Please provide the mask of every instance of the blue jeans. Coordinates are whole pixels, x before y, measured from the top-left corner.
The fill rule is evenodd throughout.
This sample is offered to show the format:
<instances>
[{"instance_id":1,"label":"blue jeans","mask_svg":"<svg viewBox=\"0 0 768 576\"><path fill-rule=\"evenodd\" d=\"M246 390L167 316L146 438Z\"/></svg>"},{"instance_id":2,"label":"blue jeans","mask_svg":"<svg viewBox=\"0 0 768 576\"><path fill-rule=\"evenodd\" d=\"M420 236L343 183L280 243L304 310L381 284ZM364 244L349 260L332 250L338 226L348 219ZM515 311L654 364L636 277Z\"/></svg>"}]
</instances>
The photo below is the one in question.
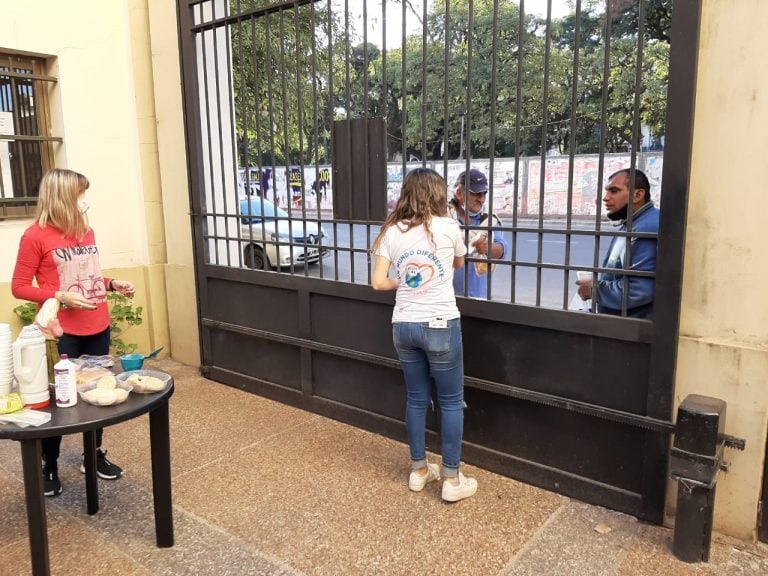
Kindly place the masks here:
<instances>
[{"instance_id":1,"label":"blue jeans","mask_svg":"<svg viewBox=\"0 0 768 576\"><path fill-rule=\"evenodd\" d=\"M426 466L425 434L427 409L430 403L430 375L435 381L441 416L441 430L443 475L447 477L457 477L460 460L463 429L463 357L461 327L459 318L447 321L447 328L430 328L427 322L393 323L393 340L402 366L407 390L406 425L413 470Z\"/></svg>"}]
</instances>

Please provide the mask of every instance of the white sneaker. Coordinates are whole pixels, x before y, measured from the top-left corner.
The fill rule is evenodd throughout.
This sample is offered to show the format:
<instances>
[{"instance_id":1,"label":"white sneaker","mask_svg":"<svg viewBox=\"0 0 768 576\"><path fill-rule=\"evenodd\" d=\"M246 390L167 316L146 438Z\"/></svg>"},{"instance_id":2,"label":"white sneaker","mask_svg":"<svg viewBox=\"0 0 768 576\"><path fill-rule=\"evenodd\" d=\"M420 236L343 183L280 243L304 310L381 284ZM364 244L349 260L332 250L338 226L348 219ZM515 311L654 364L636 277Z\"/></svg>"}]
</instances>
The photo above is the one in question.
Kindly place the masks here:
<instances>
[{"instance_id":1,"label":"white sneaker","mask_svg":"<svg viewBox=\"0 0 768 576\"><path fill-rule=\"evenodd\" d=\"M440 479L439 468L437 464L427 463L427 474L422 476L414 471L411 472L409 478L409 490L416 492L421 492L428 482Z\"/></svg>"},{"instance_id":2,"label":"white sneaker","mask_svg":"<svg viewBox=\"0 0 768 576\"><path fill-rule=\"evenodd\" d=\"M454 485L451 479L447 479L443 482L442 489L442 500L449 502L455 502L470 497L476 493L478 486L477 480L471 477L466 477L460 472L458 473L459 484Z\"/></svg>"}]
</instances>

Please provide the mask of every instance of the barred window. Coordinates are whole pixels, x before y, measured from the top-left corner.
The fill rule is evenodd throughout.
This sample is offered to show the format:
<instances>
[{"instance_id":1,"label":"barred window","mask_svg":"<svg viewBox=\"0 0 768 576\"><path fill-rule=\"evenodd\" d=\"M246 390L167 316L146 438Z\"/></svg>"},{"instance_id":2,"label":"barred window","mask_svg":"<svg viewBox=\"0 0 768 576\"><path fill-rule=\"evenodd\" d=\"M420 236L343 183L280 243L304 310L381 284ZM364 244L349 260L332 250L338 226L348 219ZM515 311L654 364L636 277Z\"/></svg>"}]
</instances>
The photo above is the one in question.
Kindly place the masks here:
<instances>
[{"instance_id":1,"label":"barred window","mask_svg":"<svg viewBox=\"0 0 768 576\"><path fill-rule=\"evenodd\" d=\"M21 218L30 216L34 210L40 180L44 172L54 166L53 153L53 142L61 142L61 138L52 137L49 100L51 90L58 79L47 74L49 58L43 56L0 49L0 219Z\"/></svg>"}]
</instances>

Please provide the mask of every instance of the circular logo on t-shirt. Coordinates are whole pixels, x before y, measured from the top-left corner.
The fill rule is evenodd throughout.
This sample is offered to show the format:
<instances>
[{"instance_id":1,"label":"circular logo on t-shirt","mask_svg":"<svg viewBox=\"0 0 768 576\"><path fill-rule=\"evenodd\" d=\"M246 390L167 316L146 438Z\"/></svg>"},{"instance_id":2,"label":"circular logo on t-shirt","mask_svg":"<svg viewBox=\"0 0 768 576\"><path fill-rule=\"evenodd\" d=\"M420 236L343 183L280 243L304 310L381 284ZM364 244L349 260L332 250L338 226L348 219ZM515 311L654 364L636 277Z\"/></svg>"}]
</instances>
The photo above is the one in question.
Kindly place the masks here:
<instances>
[{"instance_id":1,"label":"circular logo on t-shirt","mask_svg":"<svg viewBox=\"0 0 768 576\"><path fill-rule=\"evenodd\" d=\"M405 274L405 284L411 288L417 288L429 282L434 275L434 267L428 264L416 265L418 264L410 263L406 265Z\"/></svg>"}]
</instances>

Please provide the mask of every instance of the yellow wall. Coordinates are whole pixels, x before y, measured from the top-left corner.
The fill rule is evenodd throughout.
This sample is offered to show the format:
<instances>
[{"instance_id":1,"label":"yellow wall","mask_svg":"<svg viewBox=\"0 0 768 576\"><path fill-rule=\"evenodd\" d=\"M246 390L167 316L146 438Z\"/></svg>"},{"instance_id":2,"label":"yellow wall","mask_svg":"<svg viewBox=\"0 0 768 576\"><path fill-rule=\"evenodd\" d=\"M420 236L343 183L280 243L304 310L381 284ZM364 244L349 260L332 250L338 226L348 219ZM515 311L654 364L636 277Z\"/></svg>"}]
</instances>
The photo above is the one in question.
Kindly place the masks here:
<instances>
[{"instance_id":1,"label":"yellow wall","mask_svg":"<svg viewBox=\"0 0 768 576\"><path fill-rule=\"evenodd\" d=\"M111 0L105 3L88 0L38 0L34 2L4 2L0 22L0 48L52 55L50 73L60 78L51 95L53 134L64 138L64 143L55 147L56 165L84 172L91 182L89 220L96 232L104 273L132 280L137 286L136 306L144 306L144 325L132 328L126 339L138 344L143 352L163 345L176 359L196 365L199 357L196 310L190 239L175 13L175 3L140 0ZM10 295L10 283L15 257L0 258L0 321L19 327L11 309L20 303ZM31 220L0 222L0 241L14 255L21 234ZM152 4L152 28L148 4ZM164 206L174 206L170 215ZM172 291L174 298L167 298L167 291ZM161 173L161 161L167 169Z\"/></svg>"},{"instance_id":2,"label":"yellow wall","mask_svg":"<svg viewBox=\"0 0 768 576\"><path fill-rule=\"evenodd\" d=\"M187 180L180 67L175 3L171 1L161 2L151 2L147 0L149 14L157 123L156 129L163 203L167 207L163 212L166 248L166 263L163 270L167 296L167 317L172 346L172 354L175 359L193 365L199 365L200 359L196 286L195 282L193 246L189 213L189 188Z\"/></svg>"},{"instance_id":3,"label":"yellow wall","mask_svg":"<svg viewBox=\"0 0 768 576\"><path fill-rule=\"evenodd\" d=\"M676 393L678 403L690 392L713 396L728 401L726 432L747 439L746 452L726 451L733 468L719 480L715 514L715 529L745 539L754 539L768 419L768 307L765 294L768 283L768 238L764 213L766 147L764 129L768 124L768 77L765 73L765 38L768 33L768 3L763 0L704 0L698 72L692 171L687 230Z\"/></svg>"}]
</instances>

